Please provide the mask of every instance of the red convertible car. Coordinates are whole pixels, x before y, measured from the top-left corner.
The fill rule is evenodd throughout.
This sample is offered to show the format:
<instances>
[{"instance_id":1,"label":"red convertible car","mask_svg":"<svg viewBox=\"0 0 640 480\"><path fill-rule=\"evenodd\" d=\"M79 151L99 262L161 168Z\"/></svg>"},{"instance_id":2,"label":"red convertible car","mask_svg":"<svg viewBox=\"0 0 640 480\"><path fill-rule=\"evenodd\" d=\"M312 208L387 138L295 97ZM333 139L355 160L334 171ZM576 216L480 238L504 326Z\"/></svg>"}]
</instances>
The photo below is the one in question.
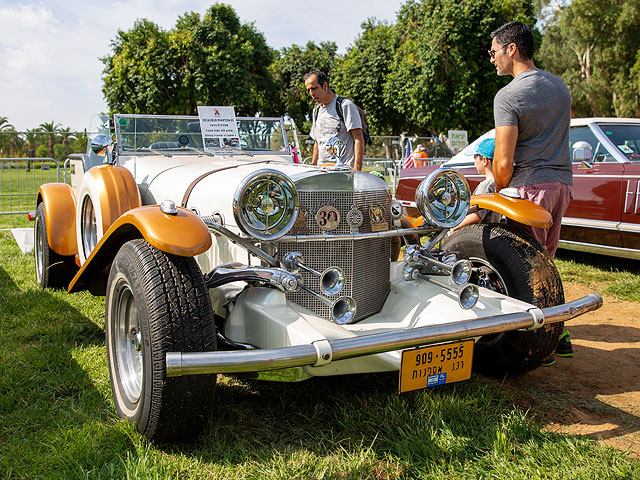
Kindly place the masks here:
<instances>
[{"instance_id":1,"label":"red convertible car","mask_svg":"<svg viewBox=\"0 0 640 480\"><path fill-rule=\"evenodd\" d=\"M574 184L571 201L562 223L560 247L570 249L627 258L640 259L640 119L616 118L581 118L571 120L570 139L573 154L578 147L584 147L584 143L575 146L579 142L588 142L592 152L591 161L573 161L573 178ZM472 189L483 179L472 166L476 143L485 138L495 136L492 130L483 135L450 160L444 164L406 169L401 172L396 196L407 209L409 215L418 216L413 200L416 187L425 176L440 166L459 169L467 179Z\"/></svg>"}]
</instances>

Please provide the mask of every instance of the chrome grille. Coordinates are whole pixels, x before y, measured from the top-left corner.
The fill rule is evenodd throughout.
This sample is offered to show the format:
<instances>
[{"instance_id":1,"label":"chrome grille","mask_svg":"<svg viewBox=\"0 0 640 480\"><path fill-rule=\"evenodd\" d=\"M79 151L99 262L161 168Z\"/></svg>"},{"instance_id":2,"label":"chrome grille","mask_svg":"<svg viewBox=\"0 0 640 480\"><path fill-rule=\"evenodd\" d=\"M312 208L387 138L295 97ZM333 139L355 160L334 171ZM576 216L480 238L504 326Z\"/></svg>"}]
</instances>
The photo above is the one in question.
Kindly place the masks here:
<instances>
[{"instance_id":1,"label":"chrome grille","mask_svg":"<svg viewBox=\"0 0 640 480\"><path fill-rule=\"evenodd\" d=\"M326 268L333 266L343 269L345 276L345 286L341 293L329 300L334 300L341 296L352 296L357 304L356 321L378 312L385 301L389 288L390 262L390 239L381 239L298 242L277 242L277 257L280 261L287 252L296 251L303 255L306 265L319 272L323 272ZM306 217L306 227L293 227L291 234L307 234L316 235L324 233L315 222L315 214L320 207L329 204L337 208L341 218L338 228L328 233L333 234L351 234L350 228L346 221L346 215L355 203L363 215L363 222L359 230L360 234L372 232L369 217L369 205L383 205L388 226L392 227L389 210L390 200L389 190L374 190L362 192L299 191L301 205ZM302 291L287 293L287 298L324 318L330 319L330 308L319 300ZM316 292L320 292L318 277L302 271L301 276L306 286Z\"/></svg>"}]
</instances>

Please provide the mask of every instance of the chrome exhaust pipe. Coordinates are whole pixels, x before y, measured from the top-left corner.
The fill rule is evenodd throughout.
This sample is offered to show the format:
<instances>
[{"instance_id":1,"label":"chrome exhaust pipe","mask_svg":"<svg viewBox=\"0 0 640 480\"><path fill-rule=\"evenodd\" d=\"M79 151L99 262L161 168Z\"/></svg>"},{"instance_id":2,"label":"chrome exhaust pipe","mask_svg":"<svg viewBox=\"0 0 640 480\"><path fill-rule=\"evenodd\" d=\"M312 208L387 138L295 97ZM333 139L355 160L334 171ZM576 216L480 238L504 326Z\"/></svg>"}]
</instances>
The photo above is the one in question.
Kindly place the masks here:
<instances>
[{"instance_id":1,"label":"chrome exhaust pipe","mask_svg":"<svg viewBox=\"0 0 640 480\"><path fill-rule=\"evenodd\" d=\"M403 279L406 281L421 279L435 284L457 294L460 307L464 309L471 309L476 305L479 298L479 290L477 286L473 284L454 285L441 281L434 277L420 273L417 267L411 265L405 264L403 268Z\"/></svg>"},{"instance_id":2,"label":"chrome exhaust pipe","mask_svg":"<svg viewBox=\"0 0 640 480\"><path fill-rule=\"evenodd\" d=\"M345 280L344 272L339 267L329 267L321 273L305 265L303 256L298 252L289 252L284 257L282 262L286 269L295 274L302 270L320 278L320 287L323 293L328 296L333 296L338 294L344 288Z\"/></svg>"}]
</instances>

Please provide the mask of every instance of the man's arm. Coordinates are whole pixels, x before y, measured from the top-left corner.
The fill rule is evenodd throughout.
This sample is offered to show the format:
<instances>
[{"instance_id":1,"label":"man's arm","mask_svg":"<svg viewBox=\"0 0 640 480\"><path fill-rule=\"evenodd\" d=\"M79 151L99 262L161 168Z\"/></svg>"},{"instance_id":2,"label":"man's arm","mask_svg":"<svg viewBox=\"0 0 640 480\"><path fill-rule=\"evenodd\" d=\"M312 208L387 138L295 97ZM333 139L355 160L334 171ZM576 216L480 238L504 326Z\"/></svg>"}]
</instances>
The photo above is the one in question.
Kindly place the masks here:
<instances>
[{"instance_id":1,"label":"man's arm","mask_svg":"<svg viewBox=\"0 0 640 480\"><path fill-rule=\"evenodd\" d=\"M514 168L513 163L518 136L518 127L515 125L508 126L500 126L496 127L495 142L495 150L493 164L493 172L495 179L495 191L498 192L503 188L507 188L513 175Z\"/></svg>"},{"instance_id":2,"label":"man's arm","mask_svg":"<svg viewBox=\"0 0 640 480\"><path fill-rule=\"evenodd\" d=\"M364 139L363 134L361 128L357 128L349 131L349 132L354 140L354 165L353 169L358 171L362 170L364 151Z\"/></svg>"},{"instance_id":3,"label":"man's arm","mask_svg":"<svg viewBox=\"0 0 640 480\"><path fill-rule=\"evenodd\" d=\"M317 165L319 156L318 143L316 142L314 142L311 165Z\"/></svg>"}]
</instances>

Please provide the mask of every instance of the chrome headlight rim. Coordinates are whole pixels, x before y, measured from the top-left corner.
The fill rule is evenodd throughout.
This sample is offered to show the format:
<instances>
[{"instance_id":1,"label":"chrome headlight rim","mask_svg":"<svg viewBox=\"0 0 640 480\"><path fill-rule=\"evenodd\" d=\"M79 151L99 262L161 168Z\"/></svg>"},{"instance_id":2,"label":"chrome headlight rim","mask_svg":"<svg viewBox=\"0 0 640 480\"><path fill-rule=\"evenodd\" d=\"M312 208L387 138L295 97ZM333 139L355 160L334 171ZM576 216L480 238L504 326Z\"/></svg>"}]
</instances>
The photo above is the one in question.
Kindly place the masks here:
<instances>
[{"instance_id":1,"label":"chrome headlight rim","mask_svg":"<svg viewBox=\"0 0 640 480\"><path fill-rule=\"evenodd\" d=\"M415 202L420 212L429 224L442 228L453 228L462 222L469 210L471 193L468 183L464 176L454 169L440 168L431 173L421 182L416 190Z\"/></svg>"},{"instance_id":2,"label":"chrome headlight rim","mask_svg":"<svg viewBox=\"0 0 640 480\"><path fill-rule=\"evenodd\" d=\"M236 223L243 232L250 236L263 241L271 241L276 240L288 233L295 223L299 210L299 198L297 189L293 181L286 175L276 169L262 169L252 173L242 180L235 192L233 200L233 211ZM282 211L273 224L265 223L261 224L260 217L264 217L257 210L273 207ZM268 191L270 187L276 189L281 197L277 199L273 195L265 196L264 192ZM263 191L261 206L249 204L259 199L260 191ZM266 213L267 218L271 212ZM275 199L276 205L272 204Z\"/></svg>"}]
</instances>

